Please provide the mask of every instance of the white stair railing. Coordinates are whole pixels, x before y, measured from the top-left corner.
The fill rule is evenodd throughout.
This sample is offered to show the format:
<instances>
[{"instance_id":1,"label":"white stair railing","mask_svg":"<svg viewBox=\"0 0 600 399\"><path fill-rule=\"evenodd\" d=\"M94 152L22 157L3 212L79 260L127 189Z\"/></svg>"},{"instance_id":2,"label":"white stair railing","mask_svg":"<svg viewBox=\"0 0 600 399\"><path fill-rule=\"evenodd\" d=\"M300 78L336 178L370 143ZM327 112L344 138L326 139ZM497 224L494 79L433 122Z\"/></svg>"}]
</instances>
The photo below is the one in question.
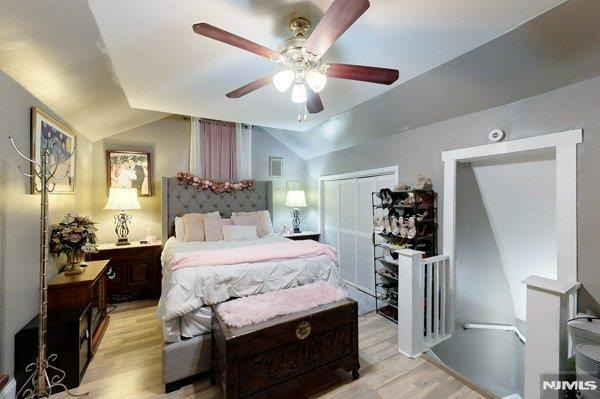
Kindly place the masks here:
<instances>
[{"instance_id":1,"label":"white stair railing","mask_svg":"<svg viewBox=\"0 0 600 399\"><path fill-rule=\"evenodd\" d=\"M435 345L450 337L454 327L453 313L452 280L449 256L443 255L423 259L424 252L406 249L398 251L398 350L407 356L415 357Z\"/></svg>"}]
</instances>

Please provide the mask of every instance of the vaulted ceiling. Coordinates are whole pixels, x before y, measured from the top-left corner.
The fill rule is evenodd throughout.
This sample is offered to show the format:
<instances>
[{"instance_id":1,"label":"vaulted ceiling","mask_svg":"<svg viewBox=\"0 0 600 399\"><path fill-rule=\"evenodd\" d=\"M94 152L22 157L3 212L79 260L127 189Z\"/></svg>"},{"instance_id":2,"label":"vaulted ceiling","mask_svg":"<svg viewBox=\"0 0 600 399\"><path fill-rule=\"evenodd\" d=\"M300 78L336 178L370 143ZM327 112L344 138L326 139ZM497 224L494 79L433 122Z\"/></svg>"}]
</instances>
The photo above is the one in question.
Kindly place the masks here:
<instances>
[{"instance_id":1,"label":"vaulted ceiling","mask_svg":"<svg viewBox=\"0 0 600 399\"><path fill-rule=\"evenodd\" d=\"M86 0L2 0L0 4L0 69L37 97L74 128L88 137L95 140L165 117L164 113L132 108L112 70L111 61L107 55L101 36Z\"/></svg>"},{"instance_id":2,"label":"vaulted ceiling","mask_svg":"<svg viewBox=\"0 0 600 399\"><path fill-rule=\"evenodd\" d=\"M269 85L239 99L227 99L225 93L278 70L277 65L255 55L196 34L192 30L193 23L206 22L273 49L291 34L284 21L289 14L306 16L314 27L333 0L298 1L248 0L149 0L89 0L117 77L131 105L136 108L235 121L295 131L304 131L389 90L389 86L331 79L321 95L326 110L311 117L307 123L297 123L298 106L290 101L290 93L281 94ZM495 38L564 1L560 0L512 0L492 1L470 0L372 0L370 8L334 45L324 58L328 62L371 65L400 69L400 76L397 85L423 73Z\"/></svg>"},{"instance_id":3,"label":"vaulted ceiling","mask_svg":"<svg viewBox=\"0 0 600 399\"><path fill-rule=\"evenodd\" d=\"M277 71L277 66L252 54L194 34L191 25L205 21L274 49L290 34L283 21L293 12L309 17L314 26L333 0L177 0L44 0L7 0L0 2L0 68L73 126L94 141L175 113L258 124L305 159L448 118L507 103L600 74L600 2L587 0L452 0L371 0L371 8L345 33L325 56L326 61L399 68L401 77L392 87L330 79L322 95L326 110L300 125L296 121L297 107L289 99L290 93L281 94L269 85L238 100L228 99L223 94L263 75Z\"/></svg>"},{"instance_id":4,"label":"vaulted ceiling","mask_svg":"<svg viewBox=\"0 0 600 399\"><path fill-rule=\"evenodd\" d=\"M600 1L570 0L513 30L469 52L403 83L385 93L334 117L313 128L301 133L295 131L265 127L266 131L306 160L331 152L463 115L503 105L596 77L600 74Z\"/></svg>"}]
</instances>

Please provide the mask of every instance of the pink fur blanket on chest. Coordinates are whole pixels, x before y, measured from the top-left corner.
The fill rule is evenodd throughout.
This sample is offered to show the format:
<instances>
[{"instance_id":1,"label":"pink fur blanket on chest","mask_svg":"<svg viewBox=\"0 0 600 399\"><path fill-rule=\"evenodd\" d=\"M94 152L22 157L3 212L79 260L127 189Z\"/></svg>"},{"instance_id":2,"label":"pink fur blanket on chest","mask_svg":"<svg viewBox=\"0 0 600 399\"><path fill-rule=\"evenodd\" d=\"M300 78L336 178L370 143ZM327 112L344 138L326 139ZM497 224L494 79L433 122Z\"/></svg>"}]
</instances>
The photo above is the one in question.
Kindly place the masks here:
<instances>
[{"instance_id":1,"label":"pink fur blanket on chest","mask_svg":"<svg viewBox=\"0 0 600 399\"><path fill-rule=\"evenodd\" d=\"M305 310L344 299L347 295L343 289L334 287L323 281L318 281L307 285L240 298L223 303L218 306L218 312L228 325L234 327L241 327L266 321L275 317Z\"/></svg>"},{"instance_id":2,"label":"pink fur blanket on chest","mask_svg":"<svg viewBox=\"0 0 600 399\"><path fill-rule=\"evenodd\" d=\"M278 260L300 258L313 256L326 255L334 261L337 261L336 249L334 247L311 240L295 241L290 240L289 242L273 243L225 249L211 250L203 250L193 251L175 254L169 261L169 269L174 270L186 267L194 267L224 265L228 265L246 263L253 263Z\"/></svg>"}]
</instances>

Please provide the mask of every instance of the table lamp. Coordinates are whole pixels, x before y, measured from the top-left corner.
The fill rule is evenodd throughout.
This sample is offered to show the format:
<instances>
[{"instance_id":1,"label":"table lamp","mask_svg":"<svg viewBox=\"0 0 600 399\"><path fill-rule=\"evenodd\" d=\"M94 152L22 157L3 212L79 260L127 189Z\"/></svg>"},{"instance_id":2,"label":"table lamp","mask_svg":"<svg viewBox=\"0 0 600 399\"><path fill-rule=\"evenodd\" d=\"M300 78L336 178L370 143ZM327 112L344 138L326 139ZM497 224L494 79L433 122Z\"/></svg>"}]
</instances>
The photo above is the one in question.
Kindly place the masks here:
<instances>
[{"instance_id":1,"label":"table lamp","mask_svg":"<svg viewBox=\"0 0 600 399\"><path fill-rule=\"evenodd\" d=\"M128 221L129 223L132 219L132 215L126 212L126 210L141 209L138 199L137 190L136 188L119 188L111 187L109 190L109 197L104 209L111 210L120 210L121 212L116 214L114 217L116 224L115 231L118 237L117 246L128 245L130 244L127 237L129 233Z\"/></svg>"},{"instance_id":2,"label":"table lamp","mask_svg":"<svg viewBox=\"0 0 600 399\"><path fill-rule=\"evenodd\" d=\"M293 231L295 233L300 233L300 225L301 223L299 207L307 207L304 190L300 190L300 182L287 182L287 191L285 207L286 206L295 208L291 211Z\"/></svg>"}]
</instances>

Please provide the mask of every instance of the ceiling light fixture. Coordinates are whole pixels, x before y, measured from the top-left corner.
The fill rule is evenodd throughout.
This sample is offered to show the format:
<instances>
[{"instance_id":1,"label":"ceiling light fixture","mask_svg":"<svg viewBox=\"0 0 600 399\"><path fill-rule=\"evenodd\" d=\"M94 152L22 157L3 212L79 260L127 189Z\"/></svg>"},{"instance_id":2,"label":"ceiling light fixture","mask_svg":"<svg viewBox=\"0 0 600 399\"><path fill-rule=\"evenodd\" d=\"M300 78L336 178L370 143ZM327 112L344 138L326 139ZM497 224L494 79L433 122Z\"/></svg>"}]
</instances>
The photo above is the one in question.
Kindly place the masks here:
<instances>
[{"instance_id":1,"label":"ceiling light fixture","mask_svg":"<svg viewBox=\"0 0 600 399\"><path fill-rule=\"evenodd\" d=\"M315 70L311 70L306 73L306 81L311 90L316 93L319 93L325 88L327 81L326 75L320 72Z\"/></svg>"},{"instance_id":2,"label":"ceiling light fixture","mask_svg":"<svg viewBox=\"0 0 600 399\"><path fill-rule=\"evenodd\" d=\"M287 91L291 86L295 78L295 73L291 70L284 70L279 72L273 76L273 83L275 87L279 92L283 93Z\"/></svg>"},{"instance_id":3,"label":"ceiling light fixture","mask_svg":"<svg viewBox=\"0 0 600 399\"><path fill-rule=\"evenodd\" d=\"M294 103L298 103L298 104L306 102L307 98L306 88L304 84L300 83L299 83L294 84L294 85L291 98Z\"/></svg>"},{"instance_id":4,"label":"ceiling light fixture","mask_svg":"<svg viewBox=\"0 0 600 399\"><path fill-rule=\"evenodd\" d=\"M272 81L278 91L285 92L293 85L292 100L299 107L298 122L308 121L308 114L318 114L325 109L319 93L325 88L328 78L343 79L387 85L393 84L399 78L399 71L394 69L348 64L328 64L323 61L322 57L343 33L357 21L370 7L370 0L334 0L310 35L311 25L309 20L301 16L296 16L288 23L293 35L282 42L275 51L212 25L202 22L193 25L193 30L198 34L253 53L279 65L282 70L273 76L262 77L226 94L227 98L239 98L265 86Z\"/></svg>"}]
</instances>

